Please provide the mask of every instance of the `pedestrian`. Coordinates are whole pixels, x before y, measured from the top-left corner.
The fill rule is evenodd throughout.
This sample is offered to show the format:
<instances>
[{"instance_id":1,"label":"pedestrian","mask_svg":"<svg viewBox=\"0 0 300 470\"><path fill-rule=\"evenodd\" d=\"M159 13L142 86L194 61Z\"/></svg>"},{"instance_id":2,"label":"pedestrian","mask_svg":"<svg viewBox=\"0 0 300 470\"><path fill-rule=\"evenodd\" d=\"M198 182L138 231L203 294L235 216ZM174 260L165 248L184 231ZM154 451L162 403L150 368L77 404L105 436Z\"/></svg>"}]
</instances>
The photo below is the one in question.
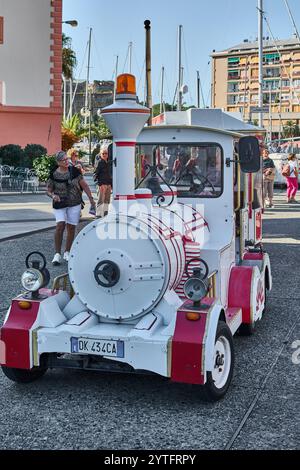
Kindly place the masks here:
<instances>
[{"instance_id":1,"label":"pedestrian","mask_svg":"<svg viewBox=\"0 0 300 470\"><path fill-rule=\"evenodd\" d=\"M92 166L94 167L98 166L96 164L96 156L97 158L97 163L99 160L99 155L98 157L100 150L100 145L98 142L97 144L93 150L92 152L91 161Z\"/></svg>"},{"instance_id":2,"label":"pedestrian","mask_svg":"<svg viewBox=\"0 0 300 470\"><path fill-rule=\"evenodd\" d=\"M283 166L282 175L286 177L287 183L287 203L298 203L295 198L298 188L298 162L297 157L295 153L289 153L287 160L288 160L287 164Z\"/></svg>"},{"instance_id":3,"label":"pedestrian","mask_svg":"<svg viewBox=\"0 0 300 470\"><path fill-rule=\"evenodd\" d=\"M83 165L79 158L79 153L77 149L73 148L72 148L68 151L68 155L70 159L70 164L77 168L81 173L81 174L85 174L84 173Z\"/></svg>"},{"instance_id":4,"label":"pedestrian","mask_svg":"<svg viewBox=\"0 0 300 470\"><path fill-rule=\"evenodd\" d=\"M262 150L263 164L263 191L266 207L274 208L273 202L274 183L276 172L274 161L269 156L269 152L266 148Z\"/></svg>"},{"instance_id":5,"label":"pedestrian","mask_svg":"<svg viewBox=\"0 0 300 470\"><path fill-rule=\"evenodd\" d=\"M94 179L97 184L99 189L98 193L98 197L97 208L96 213L97 217L102 217L108 214L108 207L110 202L112 186L112 178L111 174L110 163L108 160L108 146L103 144L100 150L100 155L99 162L96 167L94 171Z\"/></svg>"},{"instance_id":6,"label":"pedestrian","mask_svg":"<svg viewBox=\"0 0 300 470\"><path fill-rule=\"evenodd\" d=\"M50 174L47 185L47 195L53 199L53 209L56 221L55 240L55 254L51 264L58 265L61 263L61 252L64 230L67 229L67 235L65 251L63 257L65 261L69 261L69 254L75 235L75 229L79 222L81 209L83 204L82 197L82 189L90 199L91 207L95 207L95 203L90 188L78 168L69 164L69 160L67 154L63 151L56 153L56 160L57 164Z\"/></svg>"}]
</instances>

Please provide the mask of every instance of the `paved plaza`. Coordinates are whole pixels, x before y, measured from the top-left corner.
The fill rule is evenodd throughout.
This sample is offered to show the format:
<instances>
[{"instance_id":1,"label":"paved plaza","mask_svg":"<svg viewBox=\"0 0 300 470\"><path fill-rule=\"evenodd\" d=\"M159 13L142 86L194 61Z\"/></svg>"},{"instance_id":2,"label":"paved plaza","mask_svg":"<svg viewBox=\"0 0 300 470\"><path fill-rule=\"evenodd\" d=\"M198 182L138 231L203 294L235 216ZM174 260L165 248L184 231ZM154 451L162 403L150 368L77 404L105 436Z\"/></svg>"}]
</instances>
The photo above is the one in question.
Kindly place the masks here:
<instances>
[{"instance_id":1,"label":"paved plaza","mask_svg":"<svg viewBox=\"0 0 300 470\"><path fill-rule=\"evenodd\" d=\"M274 285L269 297L266 312L253 337L235 336L234 341L236 356L235 372L230 390L222 401L214 404L206 404L201 398L198 387L173 383L157 376L137 376L66 370L50 370L40 381L25 385L11 383L0 371L0 406L1 410L0 429L0 449L233 449L299 449L300 366L294 345L300 340L300 316L299 312L300 290L300 274L298 270L300 255L300 205L286 205L283 193L277 192L275 198L275 208L266 210L264 217L265 248L269 252L272 264ZM0 242L0 313L2 317L12 298L21 288L20 281L26 254L35 248L46 254L52 280L55 275L67 271L67 266L52 267L50 263L53 253L53 228L47 231ZM0 197L0 226L15 224L3 222L5 213L15 211L19 218L26 224L25 209L30 219L38 218L32 226L39 227L50 219L49 200L42 196L29 196L22 209L19 202Z\"/></svg>"}]
</instances>

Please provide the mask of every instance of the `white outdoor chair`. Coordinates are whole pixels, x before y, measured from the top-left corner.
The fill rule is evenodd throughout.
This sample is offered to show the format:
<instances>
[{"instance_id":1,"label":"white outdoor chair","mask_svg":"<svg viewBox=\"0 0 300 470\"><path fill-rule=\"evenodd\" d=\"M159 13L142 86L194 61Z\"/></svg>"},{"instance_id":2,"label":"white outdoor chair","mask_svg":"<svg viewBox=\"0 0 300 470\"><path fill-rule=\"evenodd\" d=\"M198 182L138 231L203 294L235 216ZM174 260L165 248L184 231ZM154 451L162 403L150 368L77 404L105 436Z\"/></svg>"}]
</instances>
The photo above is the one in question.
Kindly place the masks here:
<instances>
[{"instance_id":1,"label":"white outdoor chair","mask_svg":"<svg viewBox=\"0 0 300 470\"><path fill-rule=\"evenodd\" d=\"M27 191L28 193L29 191L31 186L31 190L33 193L38 191L39 183L39 182L38 178L33 170L29 170L26 177L22 182L22 186L21 191L22 194L25 190L26 187Z\"/></svg>"}]
</instances>

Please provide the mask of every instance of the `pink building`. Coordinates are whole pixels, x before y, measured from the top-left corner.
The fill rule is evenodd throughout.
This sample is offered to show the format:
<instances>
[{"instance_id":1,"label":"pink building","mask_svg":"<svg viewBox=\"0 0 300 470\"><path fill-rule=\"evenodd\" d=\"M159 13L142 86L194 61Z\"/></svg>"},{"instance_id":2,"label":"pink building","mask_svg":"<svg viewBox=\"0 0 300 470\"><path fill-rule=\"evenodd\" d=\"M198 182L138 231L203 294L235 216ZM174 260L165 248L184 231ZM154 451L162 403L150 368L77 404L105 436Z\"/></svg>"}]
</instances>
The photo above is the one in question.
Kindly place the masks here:
<instances>
[{"instance_id":1,"label":"pink building","mask_svg":"<svg viewBox=\"0 0 300 470\"><path fill-rule=\"evenodd\" d=\"M61 103L62 43L62 0L1 0L0 7L0 146L8 144L17 144L24 147L28 144L40 144L47 148L48 153L53 153L61 148L61 118L62 114Z\"/></svg>"}]
</instances>

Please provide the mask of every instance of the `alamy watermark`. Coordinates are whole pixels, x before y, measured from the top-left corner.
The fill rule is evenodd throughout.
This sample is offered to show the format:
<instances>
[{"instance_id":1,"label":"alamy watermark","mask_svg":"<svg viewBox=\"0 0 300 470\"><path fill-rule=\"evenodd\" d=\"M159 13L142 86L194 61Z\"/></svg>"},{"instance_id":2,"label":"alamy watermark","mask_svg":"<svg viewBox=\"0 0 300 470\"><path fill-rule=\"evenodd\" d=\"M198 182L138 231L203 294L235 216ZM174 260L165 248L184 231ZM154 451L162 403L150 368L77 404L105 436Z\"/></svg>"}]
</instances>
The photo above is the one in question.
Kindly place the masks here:
<instances>
[{"instance_id":1,"label":"alamy watermark","mask_svg":"<svg viewBox=\"0 0 300 470\"><path fill-rule=\"evenodd\" d=\"M292 355L292 360L293 364L297 364L296 365L300 364L300 340L294 340L291 346L292 349L296 349L295 350Z\"/></svg>"}]
</instances>

